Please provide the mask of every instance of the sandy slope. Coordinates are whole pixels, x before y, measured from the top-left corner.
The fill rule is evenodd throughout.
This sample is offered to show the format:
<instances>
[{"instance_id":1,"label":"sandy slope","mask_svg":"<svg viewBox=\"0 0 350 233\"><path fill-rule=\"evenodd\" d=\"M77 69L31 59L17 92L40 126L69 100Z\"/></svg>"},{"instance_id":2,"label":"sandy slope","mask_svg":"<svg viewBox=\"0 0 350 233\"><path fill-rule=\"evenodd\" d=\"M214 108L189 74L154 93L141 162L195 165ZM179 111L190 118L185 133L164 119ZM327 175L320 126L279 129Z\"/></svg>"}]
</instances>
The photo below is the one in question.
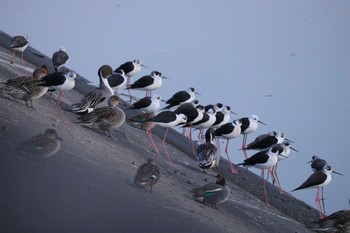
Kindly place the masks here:
<instances>
[{"instance_id":1,"label":"sandy slope","mask_svg":"<svg viewBox=\"0 0 350 233\"><path fill-rule=\"evenodd\" d=\"M76 115L69 112L64 112L65 125L60 117L55 104L57 94L52 96L46 95L34 103L35 110L28 108L21 102L0 97L0 232L221 232L311 232L308 228L318 215L316 210L286 193L281 195L275 187L268 185L268 191L271 206L266 206L262 199L263 191L260 178L247 170L238 168L240 173L236 176L230 175L228 164L223 159L219 169L226 175L231 192L230 200L220 205L218 210L200 204L192 200L190 190L198 186L216 180L212 175L202 173L198 168L190 152L190 142L172 129L169 133L167 148L177 168L171 168L166 162L159 137L154 137L162 154L161 159L152 151L145 132L126 124L113 133L119 140L115 142L101 132L75 125ZM13 149L17 143L44 132L48 128L55 128L62 139L60 152L46 159L37 159L15 153ZM153 157L161 168L162 175L161 180L155 187L153 193L137 189L133 184L133 178L138 166L145 162L148 157ZM10 38L4 33L0 33L0 79L15 78L15 74L9 62L12 53L6 49ZM76 88L72 91L67 92L63 101L67 104L77 101L91 88L83 78L79 77ZM51 65L49 59L29 46L25 53L26 65L32 68L44 64ZM154 134L163 135L163 129L155 127Z\"/></svg>"}]
</instances>

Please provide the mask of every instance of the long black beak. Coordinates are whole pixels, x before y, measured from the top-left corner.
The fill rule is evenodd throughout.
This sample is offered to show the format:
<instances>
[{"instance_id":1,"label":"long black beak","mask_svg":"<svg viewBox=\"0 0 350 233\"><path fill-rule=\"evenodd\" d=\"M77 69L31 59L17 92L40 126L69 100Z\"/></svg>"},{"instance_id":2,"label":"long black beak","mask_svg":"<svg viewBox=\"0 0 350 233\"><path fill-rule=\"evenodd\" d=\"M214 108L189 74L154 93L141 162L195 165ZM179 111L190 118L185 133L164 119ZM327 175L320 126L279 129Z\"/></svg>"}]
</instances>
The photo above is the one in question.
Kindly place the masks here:
<instances>
[{"instance_id":1,"label":"long black beak","mask_svg":"<svg viewBox=\"0 0 350 233\"><path fill-rule=\"evenodd\" d=\"M258 122L264 125L268 125L263 122L259 120L258 121Z\"/></svg>"},{"instance_id":2,"label":"long black beak","mask_svg":"<svg viewBox=\"0 0 350 233\"><path fill-rule=\"evenodd\" d=\"M283 158L288 158L288 157L281 154L277 154L280 156L285 157Z\"/></svg>"},{"instance_id":3,"label":"long black beak","mask_svg":"<svg viewBox=\"0 0 350 233\"><path fill-rule=\"evenodd\" d=\"M201 93L195 92L194 91L195 94L200 95L201 95Z\"/></svg>"},{"instance_id":4,"label":"long black beak","mask_svg":"<svg viewBox=\"0 0 350 233\"><path fill-rule=\"evenodd\" d=\"M146 66L142 64L141 64L141 66L149 69L150 68Z\"/></svg>"},{"instance_id":5,"label":"long black beak","mask_svg":"<svg viewBox=\"0 0 350 233\"><path fill-rule=\"evenodd\" d=\"M229 112L233 114L235 115L239 115L238 114L232 111Z\"/></svg>"},{"instance_id":6,"label":"long black beak","mask_svg":"<svg viewBox=\"0 0 350 233\"><path fill-rule=\"evenodd\" d=\"M295 150L293 151L300 152L298 150L292 147L289 148L293 150ZM310 162L311 162L311 161L310 160Z\"/></svg>"},{"instance_id":7,"label":"long black beak","mask_svg":"<svg viewBox=\"0 0 350 233\"><path fill-rule=\"evenodd\" d=\"M344 176L344 175L335 171L333 171L333 173L343 176Z\"/></svg>"},{"instance_id":8,"label":"long black beak","mask_svg":"<svg viewBox=\"0 0 350 233\"><path fill-rule=\"evenodd\" d=\"M309 161L305 164L307 164L313 162L313 160Z\"/></svg>"},{"instance_id":9,"label":"long black beak","mask_svg":"<svg viewBox=\"0 0 350 233\"><path fill-rule=\"evenodd\" d=\"M295 142L289 139L285 138L285 140L289 142L293 143Z\"/></svg>"},{"instance_id":10,"label":"long black beak","mask_svg":"<svg viewBox=\"0 0 350 233\"><path fill-rule=\"evenodd\" d=\"M170 79L170 78L163 76L161 77L164 79Z\"/></svg>"}]
</instances>

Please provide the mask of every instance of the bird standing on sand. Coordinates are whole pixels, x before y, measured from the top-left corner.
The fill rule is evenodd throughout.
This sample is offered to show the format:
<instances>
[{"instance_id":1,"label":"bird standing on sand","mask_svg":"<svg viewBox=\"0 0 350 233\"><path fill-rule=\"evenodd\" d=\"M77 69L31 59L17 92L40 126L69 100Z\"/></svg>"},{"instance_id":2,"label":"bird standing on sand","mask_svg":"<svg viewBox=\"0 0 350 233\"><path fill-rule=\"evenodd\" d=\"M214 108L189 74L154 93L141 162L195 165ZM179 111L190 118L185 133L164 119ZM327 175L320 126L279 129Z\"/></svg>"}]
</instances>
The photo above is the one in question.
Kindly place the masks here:
<instances>
[{"instance_id":1,"label":"bird standing on sand","mask_svg":"<svg viewBox=\"0 0 350 233\"><path fill-rule=\"evenodd\" d=\"M186 123L183 127L183 134L185 135L187 127L188 129L188 135L187 137L190 139L191 142L193 155L195 155L195 147L194 142L192 139L192 124L193 124L199 121L203 118L204 108L203 106L199 104L198 100L194 100L190 103L186 103L182 104L173 111L177 114L182 114L186 115L187 119Z\"/></svg>"},{"instance_id":2,"label":"bird standing on sand","mask_svg":"<svg viewBox=\"0 0 350 233\"><path fill-rule=\"evenodd\" d=\"M261 176L263 184L264 191L266 204L268 204L268 200L266 190L264 175L264 170L267 169L275 180L276 180L273 173L272 172L272 167L276 165L278 161L278 157L277 156L278 152L277 149L273 147L266 151L261 151L253 155L247 159L245 159L243 163L237 164L238 165L242 165L245 167L254 167L260 169L261 169Z\"/></svg>"},{"instance_id":3,"label":"bird standing on sand","mask_svg":"<svg viewBox=\"0 0 350 233\"><path fill-rule=\"evenodd\" d=\"M322 159L318 156L317 155L313 155L312 158L312 160L306 163L311 163L311 168L314 172L321 171L323 170L324 166L328 165L327 161L323 159ZM324 196L324 191L322 186L321 189L321 196L323 211L325 213ZM339 175L343 175L339 173L334 171L332 172Z\"/></svg>"},{"instance_id":4,"label":"bird standing on sand","mask_svg":"<svg viewBox=\"0 0 350 233\"><path fill-rule=\"evenodd\" d=\"M44 133L33 137L24 142L20 143L16 149L16 151L18 151L21 153L26 154L30 156L34 156L38 158L46 158L51 156L55 154L59 151L60 147L60 143L59 140L63 141L62 140L57 134L57 132L53 129L47 129Z\"/></svg>"},{"instance_id":5,"label":"bird standing on sand","mask_svg":"<svg viewBox=\"0 0 350 233\"><path fill-rule=\"evenodd\" d=\"M153 191L153 187L159 180L161 176L160 170L156 164L155 163L153 159L149 158L145 164L141 165L138 169L134 178L134 183L137 187L141 188L145 188L148 186L150 187L150 191L151 193Z\"/></svg>"},{"instance_id":6,"label":"bird standing on sand","mask_svg":"<svg viewBox=\"0 0 350 233\"><path fill-rule=\"evenodd\" d=\"M226 143L225 151L232 174L236 174L236 172L234 169L232 164L228 153L228 149L229 141L234 138L235 138L240 135L241 131L241 127L242 123L241 120L237 119L231 123L227 123L221 126L215 130L215 134L218 138L222 138L226 139L227 142Z\"/></svg>"},{"instance_id":7,"label":"bird standing on sand","mask_svg":"<svg viewBox=\"0 0 350 233\"><path fill-rule=\"evenodd\" d=\"M317 171L310 175L308 179L298 187L291 192L295 191L308 188L317 188L318 190L316 196L316 201L317 207L319 211L320 216L320 220L324 218L323 210L320 201L320 188L325 186L329 184L330 183L332 179L332 175L333 169L330 165L325 165L322 169L321 171Z\"/></svg>"},{"instance_id":8,"label":"bird standing on sand","mask_svg":"<svg viewBox=\"0 0 350 233\"><path fill-rule=\"evenodd\" d=\"M162 142L162 144L168 158L169 164L172 166L174 166L172 162L171 161L169 154L165 146L165 142L168 130L170 128L177 126L177 125L186 123L187 119L187 117L183 114L177 114L171 111L165 111L161 112L155 116L145 121L148 122L155 124L153 125L158 125L162 127L166 128L164 136ZM155 143L153 146L156 147Z\"/></svg>"},{"instance_id":9,"label":"bird standing on sand","mask_svg":"<svg viewBox=\"0 0 350 233\"><path fill-rule=\"evenodd\" d=\"M285 159L286 157L287 159L292 149L293 150L299 153L299 151L292 147L290 142L288 141L284 141L281 143L275 144L271 146L271 147L275 148L278 152L277 157L278 157L278 161L276 165L272 168L272 172L275 176L275 179L277 180L273 180L273 185L276 181L277 187L280 187L280 193L282 193L281 184L280 186L279 180L277 174L277 170L278 162Z\"/></svg>"},{"instance_id":10,"label":"bird standing on sand","mask_svg":"<svg viewBox=\"0 0 350 233\"><path fill-rule=\"evenodd\" d=\"M80 125L84 125L89 126L91 125L99 127L102 130L106 132L107 131L109 132L109 136L114 140L116 140L117 139L113 137L111 130L120 127L125 121L125 114L122 109L121 110L118 106L122 100L119 96L114 95L109 98L108 102L109 106L108 106L97 108L93 111L89 113L79 117L80 122L76 122Z\"/></svg>"},{"instance_id":11,"label":"bird standing on sand","mask_svg":"<svg viewBox=\"0 0 350 233\"><path fill-rule=\"evenodd\" d=\"M154 148L158 156L161 156L157 147L154 142L152 135L151 130L154 125L151 123L145 121L153 117L154 117L155 112L160 108L161 96L157 94L153 94L152 98L148 96L144 97L133 103L131 107L125 109L125 110L132 109L138 109L145 112L144 114L140 114L134 117L127 119L130 121L137 122L140 127L141 128L145 129L146 132L150 140L151 144Z\"/></svg>"},{"instance_id":12,"label":"bird standing on sand","mask_svg":"<svg viewBox=\"0 0 350 233\"><path fill-rule=\"evenodd\" d=\"M53 66L56 72L63 66L66 64L69 58L68 53L67 55L66 48L64 47L62 47L58 50L60 51L55 52L52 56L52 60Z\"/></svg>"},{"instance_id":13,"label":"bird standing on sand","mask_svg":"<svg viewBox=\"0 0 350 233\"><path fill-rule=\"evenodd\" d=\"M16 99L23 100L29 108L28 101L32 104L29 106L34 109L32 101L40 98L47 92L48 88L46 87L37 86L36 83L40 82L43 77L47 75L47 71L43 68L38 68L33 71L33 76L24 76L14 79L10 79L3 83L1 83L5 86L0 87L0 94L10 96Z\"/></svg>"},{"instance_id":14,"label":"bird standing on sand","mask_svg":"<svg viewBox=\"0 0 350 233\"><path fill-rule=\"evenodd\" d=\"M206 203L217 209L217 204L220 204L228 200L230 196L230 189L226 186L226 182L224 177L221 175L217 175L217 179L215 184L207 184L201 187L197 188L192 191L193 193L193 198L197 201L201 203Z\"/></svg>"},{"instance_id":15,"label":"bird standing on sand","mask_svg":"<svg viewBox=\"0 0 350 233\"><path fill-rule=\"evenodd\" d=\"M15 59L16 51L17 51L21 52L21 56L22 66L24 70L24 61L23 57L25 49L27 48L29 44L28 40L28 36L24 35L26 36L15 36L11 38L10 45L9 47L13 50L13 62L15 66L16 64ZM19 75L16 69L15 70L17 76Z\"/></svg>"},{"instance_id":16,"label":"bird standing on sand","mask_svg":"<svg viewBox=\"0 0 350 233\"><path fill-rule=\"evenodd\" d=\"M60 105L60 100L61 96L65 93L62 92L67 91L73 89L75 85L76 73L72 71L67 72L69 73L55 72L47 75L41 79L41 81L37 84L38 86L51 87L55 89L60 91L57 102L57 106L60 113L62 114L61 108Z\"/></svg>"},{"instance_id":17,"label":"bird standing on sand","mask_svg":"<svg viewBox=\"0 0 350 233\"><path fill-rule=\"evenodd\" d=\"M197 147L195 155L196 155L198 166L205 171L204 169L209 169L215 167L217 172L218 173L220 157L221 157L217 150L217 148L213 143L213 141L215 137L215 131L213 128L209 128L206 132L205 137L205 143L201 144Z\"/></svg>"},{"instance_id":18,"label":"bird standing on sand","mask_svg":"<svg viewBox=\"0 0 350 233\"><path fill-rule=\"evenodd\" d=\"M98 72L99 80L99 87L85 95L81 101L72 105L71 111L75 113L84 114L88 113L92 111L98 106L106 106L108 105L108 101L109 99L114 93L112 89L109 85L107 78L111 74L113 70L112 69L109 65L104 65L99 68Z\"/></svg>"}]
</instances>

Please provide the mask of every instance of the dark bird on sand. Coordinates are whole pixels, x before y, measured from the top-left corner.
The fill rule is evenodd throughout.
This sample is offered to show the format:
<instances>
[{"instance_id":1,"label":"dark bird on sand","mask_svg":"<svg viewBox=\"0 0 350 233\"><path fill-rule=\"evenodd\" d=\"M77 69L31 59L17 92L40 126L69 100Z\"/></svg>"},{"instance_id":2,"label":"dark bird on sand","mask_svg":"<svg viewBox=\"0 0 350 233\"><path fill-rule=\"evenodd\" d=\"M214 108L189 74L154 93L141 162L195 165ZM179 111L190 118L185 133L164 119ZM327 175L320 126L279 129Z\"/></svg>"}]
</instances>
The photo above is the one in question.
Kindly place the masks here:
<instances>
[{"instance_id":1,"label":"dark bird on sand","mask_svg":"<svg viewBox=\"0 0 350 233\"><path fill-rule=\"evenodd\" d=\"M25 105L29 107L28 102L30 102L30 107L34 109L32 101L38 99L44 95L49 89L46 87L37 86L36 83L40 82L43 77L48 74L46 70L42 68L38 68L33 72L33 76L22 76L18 78L8 80L5 82L0 83L1 87L0 88L0 94L3 95L12 97L12 98L25 101Z\"/></svg>"},{"instance_id":2,"label":"dark bird on sand","mask_svg":"<svg viewBox=\"0 0 350 233\"><path fill-rule=\"evenodd\" d=\"M45 134L40 134L29 139L19 144L15 151L31 156L34 156L38 158L44 158L49 157L55 154L59 151L60 147L60 139L62 142L62 139L58 136L56 131L53 129L48 129L43 133Z\"/></svg>"},{"instance_id":3,"label":"dark bird on sand","mask_svg":"<svg viewBox=\"0 0 350 233\"><path fill-rule=\"evenodd\" d=\"M153 187L159 180L161 175L160 170L156 164L155 163L153 159L149 158L145 164L141 165L138 169L134 178L134 183L137 187L142 188L146 188L148 185L150 188L151 193L153 191Z\"/></svg>"},{"instance_id":4,"label":"dark bird on sand","mask_svg":"<svg viewBox=\"0 0 350 233\"><path fill-rule=\"evenodd\" d=\"M350 210L340 210L316 222L317 225L318 226L312 229L318 232L335 233L350 233Z\"/></svg>"},{"instance_id":5,"label":"dark bird on sand","mask_svg":"<svg viewBox=\"0 0 350 233\"><path fill-rule=\"evenodd\" d=\"M216 176L218 177L215 184L207 184L201 187L197 188L192 191L193 193L193 198L198 202L210 204L212 207L217 208L217 204L223 203L224 202L228 200L230 195L230 190L226 185L225 178L221 175Z\"/></svg>"},{"instance_id":6,"label":"dark bird on sand","mask_svg":"<svg viewBox=\"0 0 350 233\"><path fill-rule=\"evenodd\" d=\"M215 137L215 131L213 128L209 128L206 132L205 137L206 141L202 144L197 147L196 152L196 156L198 164L199 167L205 171L204 169L214 168L215 167L217 172L218 172L218 168L221 155L218 152L217 148L214 144L213 141Z\"/></svg>"},{"instance_id":7,"label":"dark bird on sand","mask_svg":"<svg viewBox=\"0 0 350 233\"><path fill-rule=\"evenodd\" d=\"M92 111L98 106L100 107L104 106L108 106L108 101L111 96L115 94L114 93L112 89L109 85L107 77L111 75L113 71L111 67L108 65L102 65L97 72L99 77L99 87L94 90L91 91L84 96L81 100L81 101L72 105L71 111L75 113L83 115Z\"/></svg>"},{"instance_id":8,"label":"dark bird on sand","mask_svg":"<svg viewBox=\"0 0 350 233\"><path fill-rule=\"evenodd\" d=\"M117 106L121 103L121 98L118 96L113 95L109 98L108 102L109 106L101 107L102 108L97 108L93 111L85 115L79 117L80 122L76 122L79 124L88 126L93 125L98 127L104 131L108 131L110 136L113 140L117 140L113 136L111 132L112 129L115 129L121 126L125 121L125 114L122 109L121 109Z\"/></svg>"}]
</instances>

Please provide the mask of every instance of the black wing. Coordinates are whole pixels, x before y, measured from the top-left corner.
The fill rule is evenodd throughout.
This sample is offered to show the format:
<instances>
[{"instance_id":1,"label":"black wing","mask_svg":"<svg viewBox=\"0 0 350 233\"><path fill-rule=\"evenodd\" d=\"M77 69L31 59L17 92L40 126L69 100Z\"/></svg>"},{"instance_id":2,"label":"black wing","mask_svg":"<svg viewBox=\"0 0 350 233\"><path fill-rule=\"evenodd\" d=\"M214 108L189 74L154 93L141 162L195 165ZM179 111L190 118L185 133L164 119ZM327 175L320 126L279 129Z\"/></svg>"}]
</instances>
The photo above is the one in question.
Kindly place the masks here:
<instances>
[{"instance_id":1,"label":"black wing","mask_svg":"<svg viewBox=\"0 0 350 233\"><path fill-rule=\"evenodd\" d=\"M137 80L132 84L130 85L130 89L137 88L144 88L142 87L148 86L152 84L153 84L154 80L155 79L151 76L149 75L145 75L147 76L144 76Z\"/></svg>"},{"instance_id":2,"label":"black wing","mask_svg":"<svg viewBox=\"0 0 350 233\"><path fill-rule=\"evenodd\" d=\"M39 82L39 86L48 86L46 87L52 86L56 86L60 85L64 83L66 79L63 72L56 72L49 74L42 78L40 84Z\"/></svg>"},{"instance_id":3,"label":"black wing","mask_svg":"<svg viewBox=\"0 0 350 233\"><path fill-rule=\"evenodd\" d=\"M216 136L220 136L231 133L234 129L234 127L232 123L227 123L223 125L222 126L215 130L215 134Z\"/></svg>"}]
</instances>

